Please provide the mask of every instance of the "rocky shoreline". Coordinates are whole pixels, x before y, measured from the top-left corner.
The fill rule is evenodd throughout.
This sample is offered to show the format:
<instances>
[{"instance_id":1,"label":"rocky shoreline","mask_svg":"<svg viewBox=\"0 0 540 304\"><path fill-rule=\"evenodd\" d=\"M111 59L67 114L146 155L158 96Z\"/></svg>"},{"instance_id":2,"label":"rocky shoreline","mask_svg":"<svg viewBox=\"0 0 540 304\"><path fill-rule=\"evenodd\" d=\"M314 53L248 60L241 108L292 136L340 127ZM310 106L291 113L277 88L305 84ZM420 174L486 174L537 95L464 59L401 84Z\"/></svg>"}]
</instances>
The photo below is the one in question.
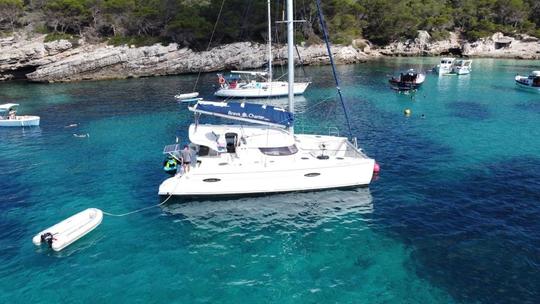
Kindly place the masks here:
<instances>
[{"instance_id":1,"label":"rocky shoreline","mask_svg":"<svg viewBox=\"0 0 540 304\"><path fill-rule=\"evenodd\" d=\"M451 55L471 57L505 58L508 59L540 59L540 39L524 34L519 34L512 37L506 36L501 33L496 33L489 37L479 39L478 41L470 42L460 39L457 33L450 33L449 39L432 42L429 34L425 31L418 31L418 36L414 39L410 39L403 42L394 42L378 50L383 56L432 56Z\"/></svg>"},{"instance_id":2,"label":"rocky shoreline","mask_svg":"<svg viewBox=\"0 0 540 304\"><path fill-rule=\"evenodd\" d=\"M29 38L21 36L0 38L0 80L23 79L32 82L63 82L87 80L116 79L168 75L236 69L253 69L262 67L266 61L266 45L247 42L234 43L217 47L205 52L195 52L187 48L180 48L175 44L164 45L158 44L144 47L124 46L111 46L104 44L88 44L81 40L75 43L65 40L44 43L44 35ZM355 40L351 46L336 45L331 48L337 64L357 63L383 56L437 56L449 54L477 57L540 59L540 44L539 39L521 34L514 37L506 37L499 33L472 43L461 41L454 32L447 40L432 42L428 33L420 30L417 38L401 42L395 42L378 49L365 40ZM298 46L303 63L307 65L329 64L324 45ZM274 63L279 64L286 62L286 48L282 46L274 49Z\"/></svg>"}]
</instances>

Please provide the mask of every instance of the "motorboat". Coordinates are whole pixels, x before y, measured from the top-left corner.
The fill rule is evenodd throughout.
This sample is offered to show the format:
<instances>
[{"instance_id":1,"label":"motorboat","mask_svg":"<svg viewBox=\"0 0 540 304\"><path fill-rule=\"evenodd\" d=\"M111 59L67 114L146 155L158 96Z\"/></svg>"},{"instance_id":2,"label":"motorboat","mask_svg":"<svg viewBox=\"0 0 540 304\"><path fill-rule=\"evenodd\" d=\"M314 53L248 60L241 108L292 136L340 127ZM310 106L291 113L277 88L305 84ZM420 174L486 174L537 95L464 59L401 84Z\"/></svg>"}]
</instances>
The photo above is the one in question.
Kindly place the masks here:
<instances>
[{"instance_id":1,"label":"motorboat","mask_svg":"<svg viewBox=\"0 0 540 304\"><path fill-rule=\"evenodd\" d=\"M272 52L272 35L270 5L270 0L267 0L268 22L267 33L268 37L267 50L267 61L268 71L233 71L226 77L222 74L217 74L218 78L219 88L215 93L216 96L228 98L258 98L288 96L289 83L285 81L277 81L273 79L272 61L273 57ZM293 82L293 91L295 95L302 95L310 84L309 80L301 82ZM287 58L293 58L294 54Z\"/></svg>"},{"instance_id":2,"label":"motorboat","mask_svg":"<svg viewBox=\"0 0 540 304\"><path fill-rule=\"evenodd\" d=\"M20 127L35 126L39 126L40 120L40 116L33 116L25 115L21 116L17 115L17 111L20 104L11 103L7 103L9 104L4 104L0 105L0 127Z\"/></svg>"},{"instance_id":3,"label":"motorboat","mask_svg":"<svg viewBox=\"0 0 540 304\"><path fill-rule=\"evenodd\" d=\"M517 75L515 76L515 80L516 84L522 87L533 89L540 90L540 71L532 71L529 76L523 76Z\"/></svg>"},{"instance_id":4,"label":"motorboat","mask_svg":"<svg viewBox=\"0 0 540 304\"><path fill-rule=\"evenodd\" d=\"M454 62L457 59L450 57L441 58L439 64L432 70L440 76L450 74L452 73L452 69Z\"/></svg>"},{"instance_id":5,"label":"motorboat","mask_svg":"<svg viewBox=\"0 0 540 304\"><path fill-rule=\"evenodd\" d=\"M218 74L218 81L221 88L215 92L216 96L228 98L255 98L278 97L287 96L289 84L284 81L274 81L268 72L246 71L232 71L229 75ZM293 85L294 95L302 95L310 84L310 82L295 82Z\"/></svg>"},{"instance_id":6,"label":"motorboat","mask_svg":"<svg viewBox=\"0 0 540 304\"><path fill-rule=\"evenodd\" d=\"M413 90L417 89L422 85L426 78L425 74L418 72L413 69L409 69L409 70L402 72L397 76L393 76L389 81L393 88L400 91L409 90Z\"/></svg>"},{"instance_id":7,"label":"motorboat","mask_svg":"<svg viewBox=\"0 0 540 304\"><path fill-rule=\"evenodd\" d=\"M452 66L450 75L451 74L462 75L465 75L470 74L471 70L472 60L465 60L459 59L461 60L456 60Z\"/></svg>"},{"instance_id":8,"label":"motorboat","mask_svg":"<svg viewBox=\"0 0 540 304\"><path fill-rule=\"evenodd\" d=\"M158 190L159 196L175 196L187 198L202 198L231 196L236 197L291 192L315 191L320 190L366 186L370 184L376 167L375 160L367 156L358 146L356 138L340 136L332 133L328 135L296 133L294 127L294 92L292 86L288 86L288 109L269 105L244 102L220 102L200 100L187 108L194 113L194 122L189 127L188 133L189 139L197 151L197 165L163 181ZM288 58L293 58L293 0L287 0ZM231 124L204 124L199 120L205 116L213 116L228 120ZM294 61L288 60L288 84L294 83ZM331 52L329 52L332 68L335 69ZM341 93L336 76L336 87L341 97Z\"/></svg>"}]
</instances>

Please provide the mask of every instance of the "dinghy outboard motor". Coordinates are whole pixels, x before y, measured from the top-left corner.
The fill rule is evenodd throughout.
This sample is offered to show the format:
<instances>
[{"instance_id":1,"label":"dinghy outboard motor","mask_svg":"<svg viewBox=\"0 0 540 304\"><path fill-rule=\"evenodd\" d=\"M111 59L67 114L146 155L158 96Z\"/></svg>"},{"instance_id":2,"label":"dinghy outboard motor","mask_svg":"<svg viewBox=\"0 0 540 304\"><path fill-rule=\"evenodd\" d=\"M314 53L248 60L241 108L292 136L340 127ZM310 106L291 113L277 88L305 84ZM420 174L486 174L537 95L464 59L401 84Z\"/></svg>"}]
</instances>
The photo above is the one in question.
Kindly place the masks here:
<instances>
[{"instance_id":1,"label":"dinghy outboard motor","mask_svg":"<svg viewBox=\"0 0 540 304\"><path fill-rule=\"evenodd\" d=\"M42 244L43 243L47 243L52 249L52 243L54 239L53 233L47 232L40 236Z\"/></svg>"}]
</instances>

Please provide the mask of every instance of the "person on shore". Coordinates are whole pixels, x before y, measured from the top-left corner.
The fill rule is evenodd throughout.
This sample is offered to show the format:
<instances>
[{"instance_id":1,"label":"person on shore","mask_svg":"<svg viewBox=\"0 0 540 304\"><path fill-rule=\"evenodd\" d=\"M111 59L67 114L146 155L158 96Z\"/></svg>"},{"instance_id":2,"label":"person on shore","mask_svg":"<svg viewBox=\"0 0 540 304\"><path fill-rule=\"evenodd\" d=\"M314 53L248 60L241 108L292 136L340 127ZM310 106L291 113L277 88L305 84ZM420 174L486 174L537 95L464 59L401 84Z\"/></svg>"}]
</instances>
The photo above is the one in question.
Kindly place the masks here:
<instances>
[{"instance_id":1,"label":"person on shore","mask_svg":"<svg viewBox=\"0 0 540 304\"><path fill-rule=\"evenodd\" d=\"M189 171L191 160L191 152L188 146L189 145L185 145L183 150L181 152L182 162L182 166L184 170L184 173L188 173Z\"/></svg>"}]
</instances>

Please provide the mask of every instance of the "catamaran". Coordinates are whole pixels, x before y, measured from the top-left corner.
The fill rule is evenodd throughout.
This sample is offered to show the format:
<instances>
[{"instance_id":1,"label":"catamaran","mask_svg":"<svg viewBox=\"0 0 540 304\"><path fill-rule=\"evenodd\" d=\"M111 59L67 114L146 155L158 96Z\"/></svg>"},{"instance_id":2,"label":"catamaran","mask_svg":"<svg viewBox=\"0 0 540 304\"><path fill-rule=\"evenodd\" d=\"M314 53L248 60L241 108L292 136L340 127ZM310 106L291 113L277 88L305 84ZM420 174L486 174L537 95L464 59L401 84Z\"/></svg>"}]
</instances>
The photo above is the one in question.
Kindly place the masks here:
<instances>
[{"instance_id":1,"label":"catamaran","mask_svg":"<svg viewBox=\"0 0 540 304\"><path fill-rule=\"evenodd\" d=\"M18 127L35 126L39 126L40 120L40 116L33 116L25 115L21 116L17 115L17 111L19 104L9 103L0 105L0 127Z\"/></svg>"},{"instance_id":2,"label":"catamaran","mask_svg":"<svg viewBox=\"0 0 540 304\"><path fill-rule=\"evenodd\" d=\"M268 71L231 71L230 75L226 76L222 74L218 74L219 89L215 93L216 96L228 98L258 98L288 96L289 83L285 81L277 81L273 79L272 60L272 46L271 23L270 0L267 0L268 18L268 39L267 48ZM293 91L295 95L302 95L311 82L293 82ZM288 58L295 58L290 53Z\"/></svg>"},{"instance_id":3,"label":"catamaran","mask_svg":"<svg viewBox=\"0 0 540 304\"><path fill-rule=\"evenodd\" d=\"M162 182L157 193L161 196L202 197L256 195L300 191L308 191L361 186L367 186L371 181L377 166L374 159L370 158L358 147L356 139L331 135L298 134L294 130L294 95L293 86L288 86L288 109L267 105L255 104L244 102L218 102L199 100L193 105L188 107L195 117L195 122L189 126L189 139L198 151L196 164L189 171L178 173ZM288 58L293 58L293 0L287 0L287 16ZM236 124L203 124L199 120L203 115L220 117L234 121ZM322 26L334 74L336 74L319 1L317 1ZM288 60L288 84L294 83L294 60ZM341 97L338 80L336 75L336 85L339 96Z\"/></svg>"}]
</instances>

